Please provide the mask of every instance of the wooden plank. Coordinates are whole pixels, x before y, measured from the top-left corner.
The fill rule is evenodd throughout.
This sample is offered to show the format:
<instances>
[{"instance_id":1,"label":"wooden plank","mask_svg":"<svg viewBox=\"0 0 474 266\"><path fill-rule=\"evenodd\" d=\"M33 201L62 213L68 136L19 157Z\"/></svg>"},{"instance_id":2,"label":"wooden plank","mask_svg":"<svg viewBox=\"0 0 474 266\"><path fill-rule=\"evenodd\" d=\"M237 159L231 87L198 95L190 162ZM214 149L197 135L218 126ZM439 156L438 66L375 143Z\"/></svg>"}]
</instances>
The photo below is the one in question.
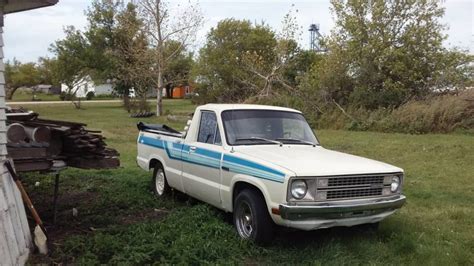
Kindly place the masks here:
<instances>
[{"instance_id":1,"label":"wooden plank","mask_svg":"<svg viewBox=\"0 0 474 266\"><path fill-rule=\"evenodd\" d=\"M6 194L7 191L11 190L11 187L7 186L4 186L5 190L2 190L2 195L0 195L5 202L8 209L0 213L1 218L0 222L1 222L3 226L3 230L5 231L4 236L4 241L8 247L10 255L13 260L17 260L13 258L16 258L20 256L20 246L15 236L15 230L13 225L11 216L10 211L11 208L17 208L10 203ZM4 182L4 176L1 177L2 181L0 182Z\"/></svg>"},{"instance_id":2,"label":"wooden plank","mask_svg":"<svg viewBox=\"0 0 474 266\"><path fill-rule=\"evenodd\" d=\"M0 255L1 260L0 264L3 264L9 260L11 265L24 265L30 252L31 242L31 238L30 231L26 217L24 205L19 192L9 173L2 164L0 167Z\"/></svg>"},{"instance_id":3,"label":"wooden plank","mask_svg":"<svg viewBox=\"0 0 474 266\"><path fill-rule=\"evenodd\" d=\"M10 177L7 182L10 186L13 193L14 203L17 215L17 221L15 224L19 225L22 231L21 235L23 236L25 248L28 249L32 246L32 240L29 226L28 222L26 218L26 211L21 194L14 181L7 169L3 164L0 168L3 168L4 175Z\"/></svg>"},{"instance_id":4,"label":"wooden plank","mask_svg":"<svg viewBox=\"0 0 474 266\"><path fill-rule=\"evenodd\" d=\"M9 242L7 242L8 237L7 236L7 231L4 225L4 220L6 217L6 211L2 210L0 210L0 253L1 263L7 265L14 265L14 261L11 256L10 247ZM3 192L1 189L0 191L0 201L4 200L3 196Z\"/></svg>"},{"instance_id":5,"label":"wooden plank","mask_svg":"<svg viewBox=\"0 0 474 266\"><path fill-rule=\"evenodd\" d=\"M9 156L13 158L13 159L17 159L40 158L45 158L47 155L47 148L41 148L31 147L23 148L11 147L7 147L8 152Z\"/></svg>"},{"instance_id":6,"label":"wooden plank","mask_svg":"<svg viewBox=\"0 0 474 266\"><path fill-rule=\"evenodd\" d=\"M19 254L22 254L21 249L26 247L25 239L23 235L24 234L22 230L20 220L19 209L24 208L23 204L18 206L15 195L16 189L16 185L13 181L9 173L8 172L3 174L3 180L6 187L10 188L5 191L5 195L9 206L9 210L8 210L12 224L14 236L18 244L19 250Z\"/></svg>"},{"instance_id":7,"label":"wooden plank","mask_svg":"<svg viewBox=\"0 0 474 266\"><path fill-rule=\"evenodd\" d=\"M15 160L15 168L17 172L24 172L41 171L48 170L51 168L52 164L52 160Z\"/></svg>"}]
</instances>

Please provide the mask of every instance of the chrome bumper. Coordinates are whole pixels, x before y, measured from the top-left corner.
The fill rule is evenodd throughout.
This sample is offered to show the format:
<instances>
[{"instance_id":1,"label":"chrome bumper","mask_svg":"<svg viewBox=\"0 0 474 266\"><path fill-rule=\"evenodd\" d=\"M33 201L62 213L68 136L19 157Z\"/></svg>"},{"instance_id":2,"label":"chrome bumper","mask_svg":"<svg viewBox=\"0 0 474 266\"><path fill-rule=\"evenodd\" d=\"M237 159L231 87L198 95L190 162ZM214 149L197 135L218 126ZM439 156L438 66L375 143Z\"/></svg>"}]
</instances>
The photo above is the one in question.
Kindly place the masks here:
<instances>
[{"instance_id":1,"label":"chrome bumper","mask_svg":"<svg viewBox=\"0 0 474 266\"><path fill-rule=\"evenodd\" d=\"M386 199L373 199L369 201L360 201L352 203L340 203L332 202L320 203L316 205L289 205L283 204L279 206L280 214L283 219L292 220L305 220L314 218L335 219L362 217L374 215L381 213L395 210L403 206L406 200L405 195L401 195L396 198Z\"/></svg>"}]
</instances>

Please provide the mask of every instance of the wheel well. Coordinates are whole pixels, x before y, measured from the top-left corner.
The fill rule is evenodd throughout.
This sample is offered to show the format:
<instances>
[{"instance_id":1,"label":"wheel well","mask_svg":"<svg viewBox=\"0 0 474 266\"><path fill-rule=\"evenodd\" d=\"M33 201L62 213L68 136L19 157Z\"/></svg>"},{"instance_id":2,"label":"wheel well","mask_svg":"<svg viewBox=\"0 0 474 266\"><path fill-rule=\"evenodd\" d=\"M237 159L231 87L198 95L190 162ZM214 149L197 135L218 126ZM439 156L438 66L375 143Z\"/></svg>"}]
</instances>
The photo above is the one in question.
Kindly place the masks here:
<instances>
[{"instance_id":1,"label":"wheel well","mask_svg":"<svg viewBox=\"0 0 474 266\"><path fill-rule=\"evenodd\" d=\"M254 191L260 195L266 204L266 201L264 195L260 189L254 185L251 184L243 181L239 181L235 183L233 190L232 204L232 208L233 208L234 202L235 199L240 192L246 189L249 189Z\"/></svg>"},{"instance_id":2,"label":"wheel well","mask_svg":"<svg viewBox=\"0 0 474 266\"><path fill-rule=\"evenodd\" d=\"M159 166L163 167L163 164L157 159L152 159L151 161L150 159L149 165L149 169L153 169L157 166Z\"/></svg>"}]
</instances>

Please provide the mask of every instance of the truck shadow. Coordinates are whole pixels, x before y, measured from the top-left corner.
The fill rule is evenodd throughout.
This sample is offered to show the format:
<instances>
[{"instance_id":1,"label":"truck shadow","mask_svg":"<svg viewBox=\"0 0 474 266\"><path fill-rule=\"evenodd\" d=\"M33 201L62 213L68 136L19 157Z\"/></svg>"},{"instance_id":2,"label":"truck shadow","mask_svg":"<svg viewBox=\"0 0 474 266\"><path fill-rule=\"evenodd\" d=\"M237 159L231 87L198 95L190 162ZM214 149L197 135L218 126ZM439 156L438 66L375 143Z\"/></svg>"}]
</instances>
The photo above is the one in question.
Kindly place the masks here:
<instances>
[{"instance_id":1,"label":"truck shadow","mask_svg":"<svg viewBox=\"0 0 474 266\"><path fill-rule=\"evenodd\" d=\"M357 225L359 226L345 227L336 227L321 229L310 231L305 231L293 229L278 227L275 233L275 240L272 246L281 247L299 247L303 248L309 246L323 246L327 243L335 240L343 242L346 240L363 239L368 239L377 238L378 233L376 229L369 225Z\"/></svg>"},{"instance_id":2,"label":"truck shadow","mask_svg":"<svg viewBox=\"0 0 474 266\"><path fill-rule=\"evenodd\" d=\"M296 248L294 247L304 248L310 246L314 247L323 246L327 243L335 240L343 242L358 239L375 239L383 235L383 232L379 231L375 225L368 224L349 227L336 227L320 229L309 231L300 230L279 226L275 226L275 238L271 246L273 248ZM211 206L199 200L179 192L174 195L174 199L191 206L200 204L204 204L212 208L218 214L222 217L222 221L229 225L233 226L233 214L225 212L217 208Z\"/></svg>"}]
</instances>

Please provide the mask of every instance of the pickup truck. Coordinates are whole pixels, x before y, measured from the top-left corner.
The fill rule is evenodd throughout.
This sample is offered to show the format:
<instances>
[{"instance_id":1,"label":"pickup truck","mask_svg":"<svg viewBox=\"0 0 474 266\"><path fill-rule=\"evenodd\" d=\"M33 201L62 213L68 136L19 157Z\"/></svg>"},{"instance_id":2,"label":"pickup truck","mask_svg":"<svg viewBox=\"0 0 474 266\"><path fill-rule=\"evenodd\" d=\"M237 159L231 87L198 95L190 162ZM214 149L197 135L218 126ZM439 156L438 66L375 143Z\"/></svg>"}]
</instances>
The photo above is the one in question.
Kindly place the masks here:
<instances>
[{"instance_id":1,"label":"pickup truck","mask_svg":"<svg viewBox=\"0 0 474 266\"><path fill-rule=\"evenodd\" d=\"M162 197L173 188L225 211L233 213L233 222L240 237L262 244L270 243L277 225L304 230L365 224L376 225L403 205L406 199L402 192L404 173L402 169L385 163L323 148L301 112L293 109L271 106L236 104L209 104L199 106L182 133L163 125L148 125L139 123L137 164L146 171L153 171L152 187L157 196Z\"/></svg>"}]
</instances>

